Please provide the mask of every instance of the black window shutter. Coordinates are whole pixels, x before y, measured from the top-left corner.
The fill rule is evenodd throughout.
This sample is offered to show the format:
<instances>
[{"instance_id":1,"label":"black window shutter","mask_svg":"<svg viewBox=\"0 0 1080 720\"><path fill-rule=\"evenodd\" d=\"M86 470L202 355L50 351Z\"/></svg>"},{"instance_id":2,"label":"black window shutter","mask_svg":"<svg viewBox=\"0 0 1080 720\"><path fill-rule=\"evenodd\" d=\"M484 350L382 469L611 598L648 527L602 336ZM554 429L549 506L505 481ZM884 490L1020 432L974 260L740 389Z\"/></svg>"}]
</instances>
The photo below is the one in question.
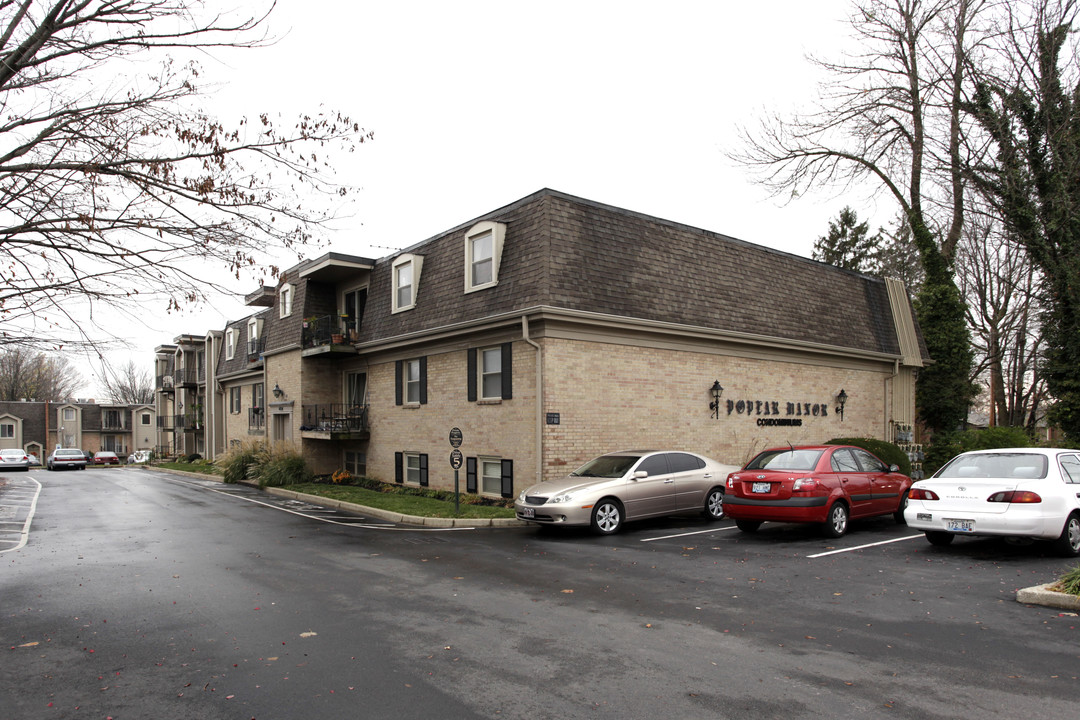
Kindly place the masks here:
<instances>
[{"instance_id":1,"label":"black window shutter","mask_svg":"<svg viewBox=\"0 0 1080 720\"><path fill-rule=\"evenodd\" d=\"M400 360L395 362L395 405L403 405L403 361Z\"/></svg>"},{"instance_id":2,"label":"black window shutter","mask_svg":"<svg viewBox=\"0 0 1080 720\"><path fill-rule=\"evenodd\" d=\"M477 458L473 457L468 457L466 460L466 491L470 493L477 493Z\"/></svg>"},{"instance_id":3,"label":"black window shutter","mask_svg":"<svg viewBox=\"0 0 1080 720\"><path fill-rule=\"evenodd\" d=\"M429 483L428 480L428 454L419 454L420 466L420 485L423 487L427 487Z\"/></svg>"},{"instance_id":4,"label":"black window shutter","mask_svg":"<svg viewBox=\"0 0 1080 720\"><path fill-rule=\"evenodd\" d=\"M467 374L468 402L474 402L477 400L477 351L474 347L467 350Z\"/></svg>"},{"instance_id":5,"label":"black window shutter","mask_svg":"<svg viewBox=\"0 0 1080 720\"><path fill-rule=\"evenodd\" d=\"M503 399L512 399L512 343L507 342L501 345L501 382L502 384L501 395Z\"/></svg>"},{"instance_id":6,"label":"black window shutter","mask_svg":"<svg viewBox=\"0 0 1080 720\"><path fill-rule=\"evenodd\" d=\"M504 498L513 498L513 461L509 459L503 459L501 462L501 496Z\"/></svg>"},{"instance_id":7,"label":"black window shutter","mask_svg":"<svg viewBox=\"0 0 1080 720\"><path fill-rule=\"evenodd\" d=\"M395 452L395 482L400 484L404 482L404 454L401 452Z\"/></svg>"},{"instance_id":8,"label":"black window shutter","mask_svg":"<svg viewBox=\"0 0 1080 720\"><path fill-rule=\"evenodd\" d=\"M420 404L427 404L427 367L426 356L424 356L419 359L420 370L419 387L419 400Z\"/></svg>"}]
</instances>

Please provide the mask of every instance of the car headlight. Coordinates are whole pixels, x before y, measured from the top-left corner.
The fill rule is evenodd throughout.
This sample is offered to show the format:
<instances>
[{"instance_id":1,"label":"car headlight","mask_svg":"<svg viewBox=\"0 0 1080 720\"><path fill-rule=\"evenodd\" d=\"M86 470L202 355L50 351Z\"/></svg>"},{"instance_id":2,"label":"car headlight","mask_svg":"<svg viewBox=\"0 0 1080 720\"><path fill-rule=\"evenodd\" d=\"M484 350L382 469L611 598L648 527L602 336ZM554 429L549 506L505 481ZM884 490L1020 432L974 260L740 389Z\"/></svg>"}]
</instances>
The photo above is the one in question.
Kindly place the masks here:
<instances>
[{"instance_id":1,"label":"car headlight","mask_svg":"<svg viewBox=\"0 0 1080 720\"><path fill-rule=\"evenodd\" d=\"M525 503L526 501L526 497L527 489L521 491L517 499L519 503Z\"/></svg>"},{"instance_id":2,"label":"car headlight","mask_svg":"<svg viewBox=\"0 0 1080 720\"><path fill-rule=\"evenodd\" d=\"M571 501L573 497L573 493L562 493L553 497L548 501L551 503L566 503Z\"/></svg>"}]
</instances>

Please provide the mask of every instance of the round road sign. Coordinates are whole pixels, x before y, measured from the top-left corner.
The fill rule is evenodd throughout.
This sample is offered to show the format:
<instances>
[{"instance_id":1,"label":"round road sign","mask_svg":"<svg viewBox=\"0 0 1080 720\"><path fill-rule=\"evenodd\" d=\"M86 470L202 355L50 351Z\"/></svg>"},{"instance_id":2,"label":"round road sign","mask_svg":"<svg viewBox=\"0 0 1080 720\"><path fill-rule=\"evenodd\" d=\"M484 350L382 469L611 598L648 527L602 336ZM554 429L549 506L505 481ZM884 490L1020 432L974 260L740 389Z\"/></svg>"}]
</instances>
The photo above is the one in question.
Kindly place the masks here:
<instances>
[{"instance_id":1,"label":"round road sign","mask_svg":"<svg viewBox=\"0 0 1080 720\"><path fill-rule=\"evenodd\" d=\"M450 464L452 468L456 470L460 469L463 463L463 456L460 450L455 448L450 455Z\"/></svg>"}]
</instances>

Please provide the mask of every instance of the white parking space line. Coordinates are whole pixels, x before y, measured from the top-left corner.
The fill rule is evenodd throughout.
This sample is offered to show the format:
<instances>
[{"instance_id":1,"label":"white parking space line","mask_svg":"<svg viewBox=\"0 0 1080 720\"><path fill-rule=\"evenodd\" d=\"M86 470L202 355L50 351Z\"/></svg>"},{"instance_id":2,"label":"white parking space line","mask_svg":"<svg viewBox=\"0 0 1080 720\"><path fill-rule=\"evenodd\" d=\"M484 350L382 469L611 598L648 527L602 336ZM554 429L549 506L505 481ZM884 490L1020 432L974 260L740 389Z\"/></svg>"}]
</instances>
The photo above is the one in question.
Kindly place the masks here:
<instances>
[{"instance_id":1,"label":"white parking space line","mask_svg":"<svg viewBox=\"0 0 1080 720\"><path fill-rule=\"evenodd\" d=\"M728 526L730 527L714 528L706 530L697 531L651 538L647 538L641 539L641 542L649 542L661 540L677 538L695 535L704 534L734 529L736 526Z\"/></svg>"},{"instance_id":2,"label":"white parking space line","mask_svg":"<svg viewBox=\"0 0 1080 720\"><path fill-rule=\"evenodd\" d=\"M21 531L17 529L12 532L19 532L19 539L16 544L12 547L0 550L0 553L15 551L24 547L27 543L30 529L33 518L36 511L36 504L41 491L41 482L28 477L28 480L36 485L36 489L33 493L32 499L30 499L26 518L22 525ZM22 500L23 498L17 498Z\"/></svg>"},{"instance_id":3,"label":"white parking space line","mask_svg":"<svg viewBox=\"0 0 1080 720\"><path fill-rule=\"evenodd\" d=\"M837 554L851 552L863 549L924 537L923 533L879 542L862 545L850 548L838 549L820 553L806 556L812 559Z\"/></svg>"}]
</instances>

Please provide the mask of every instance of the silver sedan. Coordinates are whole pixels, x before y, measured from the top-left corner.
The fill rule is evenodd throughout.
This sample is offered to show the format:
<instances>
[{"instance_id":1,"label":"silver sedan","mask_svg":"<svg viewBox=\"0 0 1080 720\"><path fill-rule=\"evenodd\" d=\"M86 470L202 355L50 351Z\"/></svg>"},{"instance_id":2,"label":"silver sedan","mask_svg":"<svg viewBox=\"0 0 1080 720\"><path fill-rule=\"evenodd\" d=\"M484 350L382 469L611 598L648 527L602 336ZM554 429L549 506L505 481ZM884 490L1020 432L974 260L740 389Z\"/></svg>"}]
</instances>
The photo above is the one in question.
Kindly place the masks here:
<instances>
[{"instance_id":1,"label":"silver sedan","mask_svg":"<svg viewBox=\"0 0 1080 720\"><path fill-rule=\"evenodd\" d=\"M738 470L738 466L721 464L704 456L682 451L651 450L609 453L590 461L564 478L540 483L524 490L514 503L518 519L549 526L590 526L599 534L616 533L625 521L698 511L715 520L724 517L723 500L727 475Z\"/></svg>"}]
</instances>

